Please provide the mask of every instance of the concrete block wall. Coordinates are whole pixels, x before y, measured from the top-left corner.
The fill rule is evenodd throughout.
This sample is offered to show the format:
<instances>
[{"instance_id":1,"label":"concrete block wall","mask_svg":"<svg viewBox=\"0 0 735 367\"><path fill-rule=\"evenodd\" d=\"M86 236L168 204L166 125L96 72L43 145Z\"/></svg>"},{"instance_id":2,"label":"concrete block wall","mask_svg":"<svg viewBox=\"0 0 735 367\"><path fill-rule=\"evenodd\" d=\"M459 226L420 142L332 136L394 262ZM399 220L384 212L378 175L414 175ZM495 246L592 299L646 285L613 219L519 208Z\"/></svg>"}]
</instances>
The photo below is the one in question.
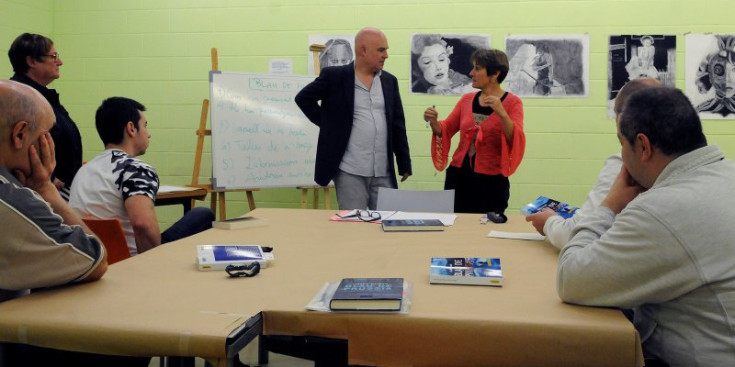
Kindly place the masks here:
<instances>
[{"instance_id":1,"label":"concrete block wall","mask_svg":"<svg viewBox=\"0 0 735 367\"><path fill-rule=\"evenodd\" d=\"M307 73L308 34L351 34L365 26L379 26L388 36L391 51L385 68L399 77L415 174L399 187L411 189L441 189L444 175L435 172L429 156L429 132L421 118L425 106L435 105L445 116L455 104L458 97L409 95L410 34L425 32L490 34L494 48L504 49L507 34L588 34L590 39L590 89L588 98L558 99L525 99L525 127L528 143L525 160L511 180L510 213L542 193L581 206L606 156L619 150L613 121L606 118L607 60L608 35L621 34L677 34L677 86L684 87L684 33L691 32L735 33L728 1L640 0L329 0L306 1L296 0L135 0L119 1L73 0L20 1L0 0L0 43L8 44L23 30L51 35L63 57L62 78L51 85L60 91L63 102L83 132L85 159L89 159L103 149L94 128L94 111L103 98L119 94L145 103L153 142L144 159L156 167L164 184L186 184L190 182L202 99L209 95L210 48L218 47L220 70L265 73L271 58L292 58L296 75ZM298 207L300 194L295 188L264 189L254 193L258 207ZM721 145L728 156L735 156L735 125L729 121L703 121L710 143ZM228 216L240 215L248 210L244 193L229 193ZM163 228L180 216L180 208L157 208ZM206 144L202 181L211 169L210 146ZM0 73L10 75L9 63L0 63Z\"/></svg>"}]
</instances>

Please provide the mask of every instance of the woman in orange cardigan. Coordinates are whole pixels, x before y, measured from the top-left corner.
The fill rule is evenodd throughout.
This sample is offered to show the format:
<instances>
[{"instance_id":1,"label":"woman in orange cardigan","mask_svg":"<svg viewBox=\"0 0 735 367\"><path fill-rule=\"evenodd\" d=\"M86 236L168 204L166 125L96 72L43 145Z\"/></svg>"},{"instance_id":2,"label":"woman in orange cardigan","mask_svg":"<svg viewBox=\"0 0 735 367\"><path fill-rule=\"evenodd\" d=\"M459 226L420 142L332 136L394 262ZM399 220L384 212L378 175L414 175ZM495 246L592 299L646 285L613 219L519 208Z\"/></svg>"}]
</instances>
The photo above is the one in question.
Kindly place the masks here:
<instances>
[{"instance_id":1,"label":"woman in orange cardigan","mask_svg":"<svg viewBox=\"0 0 735 367\"><path fill-rule=\"evenodd\" d=\"M473 87L481 90L463 95L453 110L445 120L437 121L438 113L434 108L428 108L424 113L424 119L430 123L432 130L432 156L436 170L443 170L446 166L452 137L459 132L459 144L453 155L451 163L446 172L445 189L455 189L455 212L481 213L494 212L501 218L505 218L504 211L508 205L510 184L508 178L518 167L523 157L525 148L525 135L523 129L523 106L519 97L503 90L500 85L508 73L509 67L507 56L502 51L491 49L478 49L470 56L474 67L470 74Z\"/></svg>"}]
</instances>

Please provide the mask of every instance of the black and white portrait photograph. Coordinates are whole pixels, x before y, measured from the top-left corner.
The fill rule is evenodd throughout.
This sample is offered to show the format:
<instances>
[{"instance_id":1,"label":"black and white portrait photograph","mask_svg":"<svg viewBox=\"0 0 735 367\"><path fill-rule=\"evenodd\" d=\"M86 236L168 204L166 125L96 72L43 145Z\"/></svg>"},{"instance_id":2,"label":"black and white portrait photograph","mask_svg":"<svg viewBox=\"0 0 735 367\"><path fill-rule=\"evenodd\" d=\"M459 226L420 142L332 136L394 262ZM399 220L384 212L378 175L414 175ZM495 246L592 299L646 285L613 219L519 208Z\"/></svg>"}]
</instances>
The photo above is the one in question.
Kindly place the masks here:
<instances>
[{"instance_id":1,"label":"black and white portrait photograph","mask_svg":"<svg viewBox=\"0 0 735 367\"><path fill-rule=\"evenodd\" d=\"M703 119L735 119L735 35L713 34L686 34L686 69L685 78L687 95Z\"/></svg>"},{"instance_id":2,"label":"black and white portrait photograph","mask_svg":"<svg viewBox=\"0 0 735 367\"><path fill-rule=\"evenodd\" d=\"M444 95L460 95L473 90L472 81L469 75L472 68L471 55L477 48L490 48L490 35L427 34L413 34L411 40L411 77L410 81L412 93Z\"/></svg>"},{"instance_id":3,"label":"black and white portrait photograph","mask_svg":"<svg viewBox=\"0 0 735 367\"><path fill-rule=\"evenodd\" d=\"M613 103L618 91L630 80L644 77L658 79L664 86L675 87L676 53L676 35L610 35L609 40L608 69L608 110L607 117L614 118Z\"/></svg>"},{"instance_id":4,"label":"black and white portrait photograph","mask_svg":"<svg viewBox=\"0 0 735 367\"><path fill-rule=\"evenodd\" d=\"M510 69L505 82L506 89L511 92L523 97L557 98L564 97L586 97L589 93L589 35L511 35L506 38L506 53L509 59Z\"/></svg>"},{"instance_id":5,"label":"black and white portrait photograph","mask_svg":"<svg viewBox=\"0 0 735 367\"><path fill-rule=\"evenodd\" d=\"M308 70L310 75L314 75L316 70L313 55L308 49L310 45L322 45L326 47L319 54L319 70L329 66L339 66L351 63L354 59L354 35L309 35L309 44L306 48L308 53Z\"/></svg>"}]
</instances>

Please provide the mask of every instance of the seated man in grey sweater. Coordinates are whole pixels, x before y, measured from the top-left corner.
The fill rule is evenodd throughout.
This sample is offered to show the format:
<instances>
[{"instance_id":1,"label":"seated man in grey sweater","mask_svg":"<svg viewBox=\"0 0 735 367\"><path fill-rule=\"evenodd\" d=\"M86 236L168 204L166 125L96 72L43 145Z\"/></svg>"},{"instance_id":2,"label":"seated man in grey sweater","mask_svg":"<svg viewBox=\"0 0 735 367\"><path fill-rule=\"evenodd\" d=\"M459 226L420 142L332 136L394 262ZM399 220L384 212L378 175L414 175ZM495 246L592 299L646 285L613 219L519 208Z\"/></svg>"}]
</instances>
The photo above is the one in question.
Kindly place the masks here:
<instances>
[{"instance_id":1,"label":"seated man in grey sweater","mask_svg":"<svg viewBox=\"0 0 735 367\"><path fill-rule=\"evenodd\" d=\"M621 143L623 167L600 206L580 219L572 233L572 237L560 252L556 289L562 301L583 305L628 308L634 309L634 324L640 335L646 358L654 358L671 366L735 366L735 284L735 230L731 216L735 203L735 163L726 159L718 146L708 146L697 112L681 90L655 86L636 93L628 100L618 121L618 137Z\"/></svg>"}]
</instances>

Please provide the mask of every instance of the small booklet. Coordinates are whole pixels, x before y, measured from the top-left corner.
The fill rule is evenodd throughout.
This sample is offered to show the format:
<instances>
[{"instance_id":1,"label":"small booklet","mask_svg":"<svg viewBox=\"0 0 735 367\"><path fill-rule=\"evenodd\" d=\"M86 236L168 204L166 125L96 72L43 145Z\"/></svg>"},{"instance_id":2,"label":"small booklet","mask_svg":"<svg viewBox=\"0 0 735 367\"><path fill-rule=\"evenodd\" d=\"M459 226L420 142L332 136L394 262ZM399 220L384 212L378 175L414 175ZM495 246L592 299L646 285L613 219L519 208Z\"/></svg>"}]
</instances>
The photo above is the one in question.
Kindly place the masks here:
<instances>
[{"instance_id":1,"label":"small booklet","mask_svg":"<svg viewBox=\"0 0 735 367\"><path fill-rule=\"evenodd\" d=\"M576 212L578 208L562 202L543 196L539 196L536 200L528 204L520 209L521 213L525 215L533 214L541 211L546 208L552 209L559 215L566 219L571 218Z\"/></svg>"},{"instance_id":2,"label":"small booklet","mask_svg":"<svg viewBox=\"0 0 735 367\"><path fill-rule=\"evenodd\" d=\"M387 219L382 221L382 227L384 232L401 231L443 231L445 228L444 224L438 219Z\"/></svg>"},{"instance_id":3,"label":"small booklet","mask_svg":"<svg viewBox=\"0 0 735 367\"><path fill-rule=\"evenodd\" d=\"M261 246L257 245L235 245L215 244L213 245L197 245L197 266L199 270L223 270L229 265L249 265L255 262L259 263L261 268L266 268L268 263L274 259L272 251L265 252Z\"/></svg>"},{"instance_id":4,"label":"small booklet","mask_svg":"<svg viewBox=\"0 0 735 367\"><path fill-rule=\"evenodd\" d=\"M250 216L245 216L241 217L233 218L217 221L213 221L212 225L214 228L230 230L233 229L239 229L244 228L264 226L268 224L267 220L263 218L257 218Z\"/></svg>"},{"instance_id":5,"label":"small booklet","mask_svg":"<svg viewBox=\"0 0 735 367\"><path fill-rule=\"evenodd\" d=\"M430 278L430 283L435 284L458 284L475 285L502 286L503 282L503 277L499 258L458 258L434 257L431 259Z\"/></svg>"}]
</instances>

